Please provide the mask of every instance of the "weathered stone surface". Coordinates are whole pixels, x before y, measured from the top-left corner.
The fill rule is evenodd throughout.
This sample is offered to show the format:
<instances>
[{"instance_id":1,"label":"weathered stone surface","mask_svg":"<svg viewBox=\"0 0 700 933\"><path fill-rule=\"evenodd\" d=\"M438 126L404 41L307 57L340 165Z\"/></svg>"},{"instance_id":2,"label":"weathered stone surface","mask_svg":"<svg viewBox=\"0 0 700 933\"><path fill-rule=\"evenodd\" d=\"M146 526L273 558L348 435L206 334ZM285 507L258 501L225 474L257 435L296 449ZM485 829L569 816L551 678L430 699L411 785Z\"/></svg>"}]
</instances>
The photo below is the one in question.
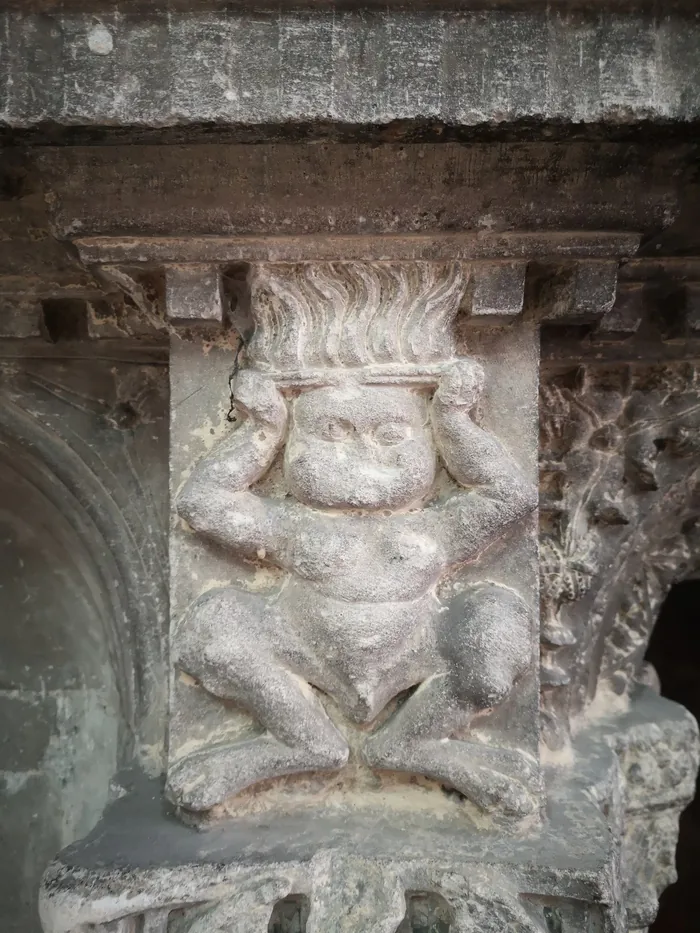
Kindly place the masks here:
<instances>
[{"instance_id":1,"label":"weathered stone surface","mask_svg":"<svg viewBox=\"0 0 700 933\"><path fill-rule=\"evenodd\" d=\"M209 267L198 264L169 265L165 273L165 300L168 316L171 320L184 321L210 321L222 323L224 313L220 274L216 266Z\"/></svg>"},{"instance_id":2,"label":"weathered stone surface","mask_svg":"<svg viewBox=\"0 0 700 933\"><path fill-rule=\"evenodd\" d=\"M542 385L542 514L541 563L543 608L542 627L542 701L546 742L557 748L565 743L570 721L588 708L623 707L640 671L646 646L662 602L672 584L698 570L699 469L698 431L698 375L693 361L671 365L576 366L553 373Z\"/></svg>"},{"instance_id":3,"label":"weathered stone surface","mask_svg":"<svg viewBox=\"0 0 700 933\"><path fill-rule=\"evenodd\" d=\"M534 328L529 324L465 340L487 368L458 350L452 325L475 268L456 263L355 263L253 264L247 280L255 332L247 348L248 367L231 378L231 400L244 420L235 430L225 423L228 376L237 359L232 347L208 348L176 340L173 345L173 491L179 513L191 530L178 529L173 540L173 655L176 667L168 793L187 810L207 811L259 782L301 772L321 772L320 789L351 798L358 783L402 807L400 788L390 772L422 775L460 791L480 812L522 817L537 810L537 732L532 727L532 524L526 518L536 505L535 490L526 473L533 438ZM415 691L385 723L391 701L407 690ZM226 550L212 553L196 543L191 532ZM198 460L192 446L210 440L208 454ZM494 436L509 424L509 451ZM251 714L254 733L240 725L241 711ZM344 769L331 784L322 774ZM469 414L480 405L479 427ZM325 710L308 685L324 697ZM386 774L380 782L367 768Z\"/></svg>"},{"instance_id":4,"label":"weathered stone surface","mask_svg":"<svg viewBox=\"0 0 700 933\"><path fill-rule=\"evenodd\" d=\"M3 928L33 933L31 879L50 852L90 827L108 797L132 790L84 847L70 849L48 874L41 905L47 930L110 933L321 933L380 929L389 933L624 933L650 925L659 891L672 880L678 815L692 795L699 739L691 718L638 687L646 641L670 584L697 571L697 361L700 350L697 126L700 115L700 19L687 0L456 1L447 5L312 0L303 4L206 0L122 0L5 0L0 18L0 132L10 143L0 162L0 535L3 611L14 623L0 653L0 718L4 719ZM166 725L172 729L170 793L215 806L206 837L161 814L162 787L108 786L113 768L136 759L159 771ZM164 344L173 344L173 717L166 721L165 541ZM541 707L545 728L538 728L535 519L525 515L533 487L537 333L542 335ZM476 501L495 519L490 548L474 543L487 523L461 522L456 558L442 553L456 536L444 513ZM339 771L276 777L319 756ZM524 803L534 811L519 822L502 815ZM408 650L399 635L418 632Z\"/></svg>"},{"instance_id":5,"label":"weathered stone surface","mask_svg":"<svg viewBox=\"0 0 700 933\"><path fill-rule=\"evenodd\" d=\"M158 485L158 462L165 470L164 424L166 404L163 368L94 357L78 342L78 364L63 357L63 345L30 337L0 343L0 579L3 609L2 650L0 654L0 716L1 720L0 807L3 813L0 895L4 928L12 933L39 933L35 896L45 865L58 849L91 830L110 796L110 781L116 769L137 757L156 774L162 758L164 706L161 632L166 598L161 574L166 503ZM41 347L49 358L31 358L31 348Z\"/></svg>"},{"instance_id":6,"label":"weathered stone surface","mask_svg":"<svg viewBox=\"0 0 700 933\"><path fill-rule=\"evenodd\" d=\"M0 799L3 811L3 837L2 874L0 878L0 896L6 917L6 929L12 933L41 931L37 914L37 896L38 886L46 867L62 844L62 836L51 811L60 808L61 800L56 797L51 775L35 770L31 772L0 772Z\"/></svg>"},{"instance_id":7,"label":"weathered stone surface","mask_svg":"<svg viewBox=\"0 0 700 933\"><path fill-rule=\"evenodd\" d=\"M303 235L292 237L258 236L222 237L100 237L80 238L74 242L86 265L109 263L103 269L113 276L115 267L161 262L174 258L188 263L188 268L204 267L205 263L224 268L230 263L265 261L287 263L332 260L342 253L344 262L423 261L506 260L480 264L472 273L473 292L468 306L473 314L476 301L479 314L484 314L479 302L487 299L486 289L492 292L492 304L498 295L506 303L514 303L507 316L512 316L522 310L522 293L528 259L547 259L564 263L571 259L571 278L595 278L601 264L609 273L611 264L596 262L596 257L614 255L618 260L627 259L636 253L639 243L639 234L600 231L581 233L563 231L535 233L504 232L500 233L449 233L440 231L431 234L365 235ZM607 310L611 296L607 291L598 303L587 296L586 314L591 315L596 307L601 315ZM577 315L579 305L568 302L556 316ZM583 265L583 275L577 276L574 260L594 260ZM567 302L570 294L568 277L564 283ZM209 268L200 273L210 279ZM617 261L612 265L617 272Z\"/></svg>"},{"instance_id":8,"label":"weathered stone surface","mask_svg":"<svg viewBox=\"0 0 700 933\"><path fill-rule=\"evenodd\" d=\"M614 338L624 338L636 333L642 322L644 315L644 305L645 291L642 283L629 283L627 287L617 288L614 305L609 312L600 323L600 334Z\"/></svg>"},{"instance_id":9,"label":"weathered stone surface","mask_svg":"<svg viewBox=\"0 0 700 933\"><path fill-rule=\"evenodd\" d=\"M523 309L527 263L522 262L505 262L482 265L477 272L470 309L473 316L490 319L518 315Z\"/></svg>"},{"instance_id":10,"label":"weathered stone surface","mask_svg":"<svg viewBox=\"0 0 700 933\"><path fill-rule=\"evenodd\" d=\"M58 237L115 236L273 236L283 242L292 236L309 235L461 232L474 234L567 231L618 231L645 235L648 256L677 251L697 256L699 244L695 220L700 203L700 189L695 172L699 151L694 139L673 143L663 137L620 142L586 139L554 143L535 136L519 142L455 142L319 144L82 146L34 149L35 170L45 186L52 228ZM380 258L336 253L317 258Z\"/></svg>"},{"instance_id":11,"label":"weathered stone surface","mask_svg":"<svg viewBox=\"0 0 700 933\"><path fill-rule=\"evenodd\" d=\"M11 300L0 296L0 325L2 329L1 338L21 338L39 336L41 332L40 326L42 309L38 301L29 299Z\"/></svg>"},{"instance_id":12,"label":"weathered stone surface","mask_svg":"<svg viewBox=\"0 0 700 933\"><path fill-rule=\"evenodd\" d=\"M74 586L72 575L91 580L80 611L102 621L113 645L118 643L117 625L127 626L126 644L134 647L133 659L124 651L116 668L133 737L142 740L145 749L156 751L162 732L164 694L158 664L162 653L157 616L165 610L162 539L158 524L164 520L165 497L156 495L158 485L155 474L139 474L133 464L163 455L166 390L162 368L112 360L108 364L84 361L82 370L61 359L60 349L53 359L27 360L20 365L4 361L2 365L0 388L3 400L0 428L6 461L11 466L22 462L26 478L41 491L35 506L53 507L56 542L45 538L43 549L69 548L77 565L68 578ZM77 667L90 655L91 640L70 648Z\"/></svg>"},{"instance_id":13,"label":"weathered stone surface","mask_svg":"<svg viewBox=\"0 0 700 933\"><path fill-rule=\"evenodd\" d=\"M545 319L559 321L563 319L583 321L607 315L615 303L618 271L618 261L608 260L575 265L556 271L545 276L540 291L533 296L536 303L542 305L547 309L544 313Z\"/></svg>"},{"instance_id":14,"label":"weathered stone surface","mask_svg":"<svg viewBox=\"0 0 700 933\"><path fill-rule=\"evenodd\" d=\"M395 930L406 908L407 893L439 895L454 930L499 933L505 927L524 933L543 933L557 927L582 933L596 927L618 933L627 929L622 900L624 878L640 878L655 867L632 824L640 814L635 803L647 775L633 770L637 755L661 761L670 744L691 754L691 769L696 763L696 728L691 718L677 706L648 693L634 697L630 713L605 720L578 736L571 770L552 769L547 780L548 822L517 837L488 833L471 834L422 812L405 813L399 822L386 813L347 814L321 808L310 821L307 814L280 815L273 821L253 814L202 837L160 812L158 785L137 784L130 795L115 804L98 834L63 853L46 874L41 906L46 933L68 933L89 922L102 931L119 919L144 915L156 928L181 933L214 929L265 929L276 905L293 895L309 898L308 929L350 929L373 927ZM652 809L662 798L671 818L687 797L667 795L674 781L670 774L659 782L657 772L648 803ZM628 826L622 862L615 835L609 827ZM364 883L367 900L357 895Z\"/></svg>"},{"instance_id":15,"label":"weathered stone surface","mask_svg":"<svg viewBox=\"0 0 700 933\"><path fill-rule=\"evenodd\" d=\"M675 853L680 815L694 796L699 756L697 722L681 707L661 700L648 688L636 688L628 713L621 717L614 716L596 725L619 756L624 785L625 813L622 841L622 858L627 922L629 929L646 928L656 917L659 893L676 880Z\"/></svg>"},{"instance_id":16,"label":"weathered stone surface","mask_svg":"<svg viewBox=\"0 0 700 933\"><path fill-rule=\"evenodd\" d=\"M424 628L407 656L391 633L402 600L368 602L361 594L401 579L401 596L412 591L410 560L394 569L389 529L421 518L412 538L430 531L430 512L467 495L458 438L470 437L472 459L480 437L505 437L521 472L531 462L537 328L541 320L584 322L593 338L590 352L648 340L651 266L638 266L621 291L641 296L641 322L613 342L601 323L613 314L617 263L635 244L632 236L493 233L374 237L90 238L78 244L85 261L104 270L148 317L163 320L158 279L163 263L210 263L223 275L235 305L223 331L198 330L190 314L173 335L173 502L188 525L176 520L172 536L173 692L169 793L186 808L220 824L204 847L167 822L148 832L157 849L134 861L134 824L125 824L123 843L108 833L106 853L133 866L127 877L72 867L47 883L43 914L50 931L89 922L131 931L135 910L159 933L261 927L285 910L296 918L308 899L308 929L411 928L411 895L442 898L430 907L460 931L510 925L519 931L588 930L592 923L615 932L651 921L658 890L672 878L669 850L695 774L697 737L691 720L632 690L641 657L619 659L620 637L603 638L602 673L593 703L547 704L590 667L596 647L578 651L561 618L562 604L579 599L578 563L567 577L551 556L551 527L543 524L545 587L542 673L548 764L544 812L512 825L528 795L536 807L541 785L516 762L537 760L535 645L529 642L529 668L517 679L512 670L476 717L475 673L481 685L515 656L513 633L531 611L532 536L527 522L437 584L438 601L462 614L423 612ZM391 431L401 424L410 481L378 488L377 475L398 466L392 437L379 444L375 429L391 410ZM544 420L545 474L572 455L547 407ZM455 665L450 638L472 622L483 632L505 625L500 638L468 641ZM447 441L439 419L454 419L464 389L478 391L484 371L480 406L464 405L460 430ZM473 316L479 282L492 284L493 301L520 313ZM627 396L655 388L651 369L624 369ZM666 319L670 347L687 355L692 327ZM585 388L606 389L622 370L587 366ZM629 680L621 703L609 703L607 664ZM389 759L371 756L397 725L407 725ZM618 432L636 439L636 412L624 404ZM130 891L129 903L102 898L101 884ZM611 449L596 420L592 450L601 457ZM547 386L569 387L566 364L548 376ZM155 869L161 843L180 867ZM454 687L457 671L465 692L430 694L436 682ZM683 422L671 382L661 400ZM679 780L667 762L683 752L689 761ZM575 461L582 477L604 482L608 475ZM495 486L524 482L501 465ZM419 689L385 705L405 685L427 678ZM438 634L426 669L423 637ZM351 252L354 261L329 261L327 250ZM669 572L674 579L686 566L673 552ZM691 262L679 288L693 290ZM421 738L441 737L426 756ZM588 620L581 625L588 639L600 637ZM658 455L683 457L671 442ZM488 497L497 517L500 499L496 488ZM201 885L216 885L216 898L203 896ZM442 457L437 482L433 472L436 447ZM506 611L491 597L510 595ZM527 290L527 277L548 287ZM606 758L607 742L621 759Z\"/></svg>"},{"instance_id":17,"label":"weathered stone surface","mask_svg":"<svg viewBox=\"0 0 700 933\"><path fill-rule=\"evenodd\" d=\"M106 11L96 20L92 14L3 12L0 31L4 60L0 112L5 126L19 128L47 124L161 127L188 124L270 125L329 123L374 125L411 120L470 126L527 119L584 122L645 120L692 120L700 117L700 27L695 17L656 16L642 12L599 15L596 11L520 10L291 10L282 6L273 10L214 12L192 10L143 14Z\"/></svg>"}]
</instances>

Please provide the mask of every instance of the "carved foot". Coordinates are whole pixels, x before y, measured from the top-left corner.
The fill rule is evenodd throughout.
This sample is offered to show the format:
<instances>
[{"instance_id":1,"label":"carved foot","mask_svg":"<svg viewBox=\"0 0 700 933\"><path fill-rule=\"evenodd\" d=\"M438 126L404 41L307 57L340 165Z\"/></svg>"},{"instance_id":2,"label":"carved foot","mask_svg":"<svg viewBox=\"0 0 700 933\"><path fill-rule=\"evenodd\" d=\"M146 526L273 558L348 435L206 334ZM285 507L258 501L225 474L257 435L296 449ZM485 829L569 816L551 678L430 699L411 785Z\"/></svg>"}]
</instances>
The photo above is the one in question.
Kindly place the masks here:
<instances>
[{"instance_id":1,"label":"carved foot","mask_svg":"<svg viewBox=\"0 0 700 933\"><path fill-rule=\"evenodd\" d=\"M348 762L349 749L339 733L336 738L312 749L293 749L271 736L262 736L253 740L209 749L190 755L170 769L167 788L168 795L175 804L194 811L206 811L227 798L260 781L300 772L338 770Z\"/></svg>"},{"instance_id":2,"label":"carved foot","mask_svg":"<svg viewBox=\"0 0 700 933\"><path fill-rule=\"evenodd\" d=\"M418 741L408 746L396 745L380 732L369 738L364 747L364 756L371 766L378 769L403 771L422 774L452 787L486 812L499 811L509 816L521 818L534 811L536 804L532 794L537 782L537 770L535 762L522 752L491 748L477 743L450 739Z\"/></svg>"}]
</instances>

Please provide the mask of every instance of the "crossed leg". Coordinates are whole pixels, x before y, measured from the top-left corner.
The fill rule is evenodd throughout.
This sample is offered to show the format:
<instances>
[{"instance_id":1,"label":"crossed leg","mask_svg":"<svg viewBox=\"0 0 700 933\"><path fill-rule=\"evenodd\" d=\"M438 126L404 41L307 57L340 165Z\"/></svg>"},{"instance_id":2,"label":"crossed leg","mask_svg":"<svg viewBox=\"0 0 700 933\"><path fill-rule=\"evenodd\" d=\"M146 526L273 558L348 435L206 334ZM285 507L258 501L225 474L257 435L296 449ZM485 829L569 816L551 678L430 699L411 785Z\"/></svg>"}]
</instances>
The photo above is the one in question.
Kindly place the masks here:
<instances>
[{"instance_id":1,"label":"crossed leg","mask_svg":"<svg viewBox=\"0 0 700 933\"><path fill-rule=\"evenodd\" d=\"M210 694L239 703L267 730L266 734L245 741L213 747L189 755L171 767L168 778L168 794L174 802L191 810L205 810L259 781L297 772L340 769L348 760L348 746L303 678L284 665L275 649L272 628L275 624L274 611L264 599L231 587L206 594L191 607L182 623L184 633L177 663L181 669L196 679Z\"/></svg>"},{"instance_id":2,"label":"crossed leg","mask_svg":"<svg viewBox=\"0 0 700 933\"><path fill-rule=\"evenodd\" d=\"M527 607L517 594L504 587L486 583L472 588L454 599L449 612L442 618L438 635L438 650L445 666L443 671L426 680L383 728L369 738L365 746L365 758L372 767L423 774L453 787L485 811L500 810L510 815L524 816L535 807L528 788L536 779L536 762L524 753L451 738L455 733L467 729L474 716L503 702L510 693L516 680L527 668L530 657L530 619Z\"/></svg>"}]
</instances>

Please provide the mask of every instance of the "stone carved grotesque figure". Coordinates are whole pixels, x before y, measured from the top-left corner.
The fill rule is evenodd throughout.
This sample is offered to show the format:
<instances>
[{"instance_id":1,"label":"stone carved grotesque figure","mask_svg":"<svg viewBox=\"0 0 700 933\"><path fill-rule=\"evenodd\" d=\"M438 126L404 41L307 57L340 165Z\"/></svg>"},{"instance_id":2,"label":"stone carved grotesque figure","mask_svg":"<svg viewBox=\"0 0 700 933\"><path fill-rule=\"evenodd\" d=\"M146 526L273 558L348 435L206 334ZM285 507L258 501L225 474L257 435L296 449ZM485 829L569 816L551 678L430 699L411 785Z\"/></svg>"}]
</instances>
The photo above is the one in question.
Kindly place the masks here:
<instances>
[{"instance_id":1,"label":"stone carved grotesque figure","mask_svg":"<svg viewBox=\"0 0 700 933\"><path fill-rule=\"evenodd\" d=\"M281 266L251 279L256 332L250 348L251 367L238 374L233 393L242 419L193 470L177 499L177 509L193 531L251 561L272 564L285 572L284 583L273 597L229 587L208 591L190 607L178 630L175 663L212 695L235 703L247 710L266 731L249 740L199 750L175 762L169 773L169 796L187 809L204 811L257 782L294 773L341 769L348 760L348 744L314 692L327 693L350 720L369 725L400 692L414 691L380 727L366 734L362 753L371 768L420 774L455 789L483 809L521 816L531 811L535 763L524 753L468 740L469 722L503 702L532 661L530 613L519 593L487 580L443 594L438 585L459 563L476 561L487 546L536 507L537 493L498 439L478 426L473 417L485 376L477 361L455 358L450 329L466 284L459 264L328 264ZM283 450L284 495L265 495L254 488ZM442 464L451 480L438 489L435 473Z\"/></svg>"}]
</instances>

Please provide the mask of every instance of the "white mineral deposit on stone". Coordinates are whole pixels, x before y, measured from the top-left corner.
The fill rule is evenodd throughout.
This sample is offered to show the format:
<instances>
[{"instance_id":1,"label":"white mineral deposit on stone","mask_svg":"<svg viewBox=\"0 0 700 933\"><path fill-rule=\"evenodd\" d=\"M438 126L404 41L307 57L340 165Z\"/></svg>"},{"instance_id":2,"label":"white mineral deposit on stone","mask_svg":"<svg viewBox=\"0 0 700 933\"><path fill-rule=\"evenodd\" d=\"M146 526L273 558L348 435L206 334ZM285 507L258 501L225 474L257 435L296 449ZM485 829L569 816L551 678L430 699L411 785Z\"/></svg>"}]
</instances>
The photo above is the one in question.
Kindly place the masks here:
<instances>
[{"instance_id":1,"label":"white mineral deposit on stone","mask_svg":"<svg viewBox=\"0 0 700 933\"><path fill-rule=\"evenodd\" d=\"M111 33L106 27L100 24L93 27L88 34L88 46L91 52L100 55L108 55L113 51L114 45L114 41Z\"/></svg>"}]
</instances>

